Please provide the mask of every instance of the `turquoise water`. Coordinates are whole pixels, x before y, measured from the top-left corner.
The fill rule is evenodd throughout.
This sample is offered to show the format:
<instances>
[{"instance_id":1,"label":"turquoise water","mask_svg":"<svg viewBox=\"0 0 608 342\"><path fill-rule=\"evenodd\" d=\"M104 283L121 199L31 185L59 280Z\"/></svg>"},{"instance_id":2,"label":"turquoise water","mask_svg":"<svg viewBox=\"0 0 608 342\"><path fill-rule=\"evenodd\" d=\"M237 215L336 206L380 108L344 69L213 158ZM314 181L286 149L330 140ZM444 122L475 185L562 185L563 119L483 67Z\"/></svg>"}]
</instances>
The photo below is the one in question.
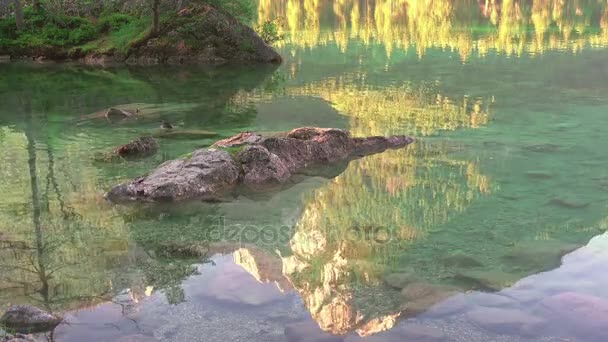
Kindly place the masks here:
<instances>
[{"instance_id":1,"label":"turquoise water","mask_svg":"<svg viewBox=\"0 0 608 342\"><path fill-rule=\"evenodd\" d=\"M608 59L603 22L606 11L599 2L565 3L567 11L559 12L556 5L536 2L517 13L507 2L485 10L476 4L455 2L445 9L439 2L429 14L408 1L362 3L350 2L260 2L260 17L284 17L287 38L278 47L286 61L279 67L161 68L99 69L73 65L0 65L0 309L15 303L30 303L64 315L66 319L50 336L56 341L404 341L605 341L608 318L605 235L608 224L608 162L604 129L608 121ZM307 125L348 129L356 136L406 134L417 137L415 145L353 161L327 175L301 177L287 190L256 197L240 197L229 203L192 203L176 206L114 206L102 198L111 186L145 173L159 164L244 130L272 133ZM98 156L145 134L158 134L161 119L172 122L182 139L159 138L160 151L152 157L135 161L106 161ZM117 105L146 109L134 120L110 122L98 113ZM537 36L544 18L550 25Z\"/></svg>"}]
</instances>

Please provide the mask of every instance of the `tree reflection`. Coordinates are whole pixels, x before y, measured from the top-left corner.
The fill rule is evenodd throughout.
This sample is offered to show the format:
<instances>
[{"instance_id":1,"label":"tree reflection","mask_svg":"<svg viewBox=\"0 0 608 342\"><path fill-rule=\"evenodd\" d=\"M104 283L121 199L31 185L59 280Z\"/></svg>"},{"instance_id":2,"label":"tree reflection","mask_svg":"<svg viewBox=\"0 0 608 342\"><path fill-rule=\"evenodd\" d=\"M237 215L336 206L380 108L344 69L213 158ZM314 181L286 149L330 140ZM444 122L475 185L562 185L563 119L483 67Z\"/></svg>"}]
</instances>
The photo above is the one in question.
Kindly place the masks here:
<instances>
[{"instance_id":1,"label":"tree reflection","mask_svg":"<svg viewBox=\"0 0 608 342\"><path fill-rule=\"evenodd\" d=\"M281 1L261 0L258 6L258 14L260 22L277 17L286 17L286 29L290 36L283 44L294 49L316 47L333 43L343 52L347 51L350 45L359 40L364 46L382 45L389 57L398 49L405 50L413 49L422 57L430 47L459 51L462 61L468 60L472 54L484 56L493 51L509 55L538 54L551 50L578 52L586 47L608 46L608 7L606 3L593 0L570 0L566 1L544 0L527 1L517 0L490 0L482 1L460 0L455 1L443 0L426 1L412 0L375 0L371 1L351 0L285 0Z\"/></svg>"}]
</instances>

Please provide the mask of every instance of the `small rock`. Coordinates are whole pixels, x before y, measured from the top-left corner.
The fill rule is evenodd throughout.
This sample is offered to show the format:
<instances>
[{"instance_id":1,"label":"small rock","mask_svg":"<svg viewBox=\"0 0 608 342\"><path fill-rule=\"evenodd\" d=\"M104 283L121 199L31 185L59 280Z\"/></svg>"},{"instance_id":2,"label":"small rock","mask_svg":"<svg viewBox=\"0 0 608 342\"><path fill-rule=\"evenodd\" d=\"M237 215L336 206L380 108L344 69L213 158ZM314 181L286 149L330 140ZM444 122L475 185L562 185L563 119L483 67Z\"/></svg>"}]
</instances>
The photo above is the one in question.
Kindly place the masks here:
<instances>
[{"instance_id":1,"label":"small rock","mask_svg":"<svg viewBox=\"0 0 608 342\"><path fill-rule=\"evenodd\" d=\"M413 274L409 273L392 273L387 275L386 275L384 279L386 284L394 288L399 289L403 289L408 285L419 281Z\"/></svg>"},{"instance_id":2,"label":"small rock","mask_svg":"<svg viewBox=\"0 0 608 342\"><path fill-rule=\"evenodd\" d=\"M455 275L455 280L466 283L474 289L494 291L498 291L511 285L519 278L515 275L496 270L494 271L469 270L460 272Z\"/></svg>"},{"instance_id":3,"label":"small rock","mask_svg":"<svg viewBox=\"0 0 608 342\"><path fill-rule=\"evenodd\" d=\"M502 334L512 334L528 336L534 331L538 329L546 322L542 319L519 310L513 309L504 309L483 307L471 311L467 315L470 320L486 330Z\"/></svg>"},{"instance_id":4,"label":"small rock","mask_svg":"<svg viewBox=\"0 0 608 342\"><path fill-rule=\"evenodd\" d=\"M105 116L108 121L113 122L117 122L129 117L130 117L136 114L135 113L125 110L117 108L111 107L106 111Z\"/></svg>"},{"instance_id":5,"label":"small rock","mask_svg":"<svg viewBox=\"0 0 608 342\"><path fill-rule=\"evenodd\" d=\"M535 241L521 241L502 258L508 263L516 267L530 271L536 272L549 270L559 266L563 256L581 247L581 245L552 240L546 241Z\"/></svg>"},{"instance_id":6,"label":"small rock","mask_svg":"<svg viewBox=\"0 0 608 342\"><path fill-rule=\"evenodd\" d=\"M588 207L591 204L587 202L582 202L574 200L566 199L558 197L557 197L550 200L549 204L565 208L572 209L580 209Z\"/></svg>"},{"instance_id":7,"label":"small rock","mask_svg":"<svg viewBox=\"0 0 608 342\"><path fill-rule=\"evenodd\" d=\"M405 316L410 316L419 314L424 312L436 304L458 293L451 288L437 286L425 283L417 282L419 283L413 283L408 285L401 291L404 301L401 308Z\"/></svg>"},{"instance_id":8,"label":"small rock","mask_svg":"<svg viewBox=\"0 0 608 342\"><path fill-rule=\"evenodd\" d=\"M218 134L215 132L203 130L164 130L157 133L154 136L161 139L184 140L198 140L212 138L217 136Z\"/></svg>"},{"instance_id":9,"label":"small rock","mask_svg":"<svg viewBox=\"0 0 608 342\"><path fill-rule=\"evenodd\" d=\"M528 171L525 173L527 177L534 179L542 180L547 179L553 178L555 176L551 173L546 171L536 170L531 170L533 171Z\"/></svg>"},{"instance_id":10,"label":"small rock","mask_svg":"<svg viewBox=\"0 0 608 342\"><path fill-rule=\"evenodd\" d=\"M445 266L452 267L469 268L483 266L483 264L474 258L470 256L460 252L458 253L452 254L444 257L442 260Z\"/></svg>"},{"instance_id":11,"label":"small rock","mask_svg":"<svg viewBox=\"0 0 608 342\"><path fill-rule=\"evenodd\" d=\"M516 301L508 297L502 295L489 293L473 293L475 294L470 294L468 298L469 302L475 305L489 307L502 307L511 306L517 303Z\"/></svg>"},{"instance_id":12,"label":"small rock","mask_svg":"<svg viewBox=\"0 0 608 342\"><path fill-rule=\"evenodd\" d=\"M61 317L55 315L42 310L36 307L28 305L12 305L0 319L0 324L8 328L13 329L20 333L43 332L52 330L62 321Z\"/></svg>"},{"instance_id":13,"label":"small rock","mask_svg":"<svg viewBox=\"0 0 608 342\"><path fill-rule=\"evenodd\" d=\"M2 339L0 341L5 342L38 342L35 338L30 335L21 334L17 333L19 334L11 335L7 335Z\"/></svg>"},{"instance_id":14,"label":"small rock","mask_svg":"<svg viewBox=\"0 0 608 342\"><path fill-rule=\"evenodd\" d=\"M446 299L431 307L424 313L425 317L430 317L437 318L449 316L456 314L465 312L469 306L468 296L465 294L457 294L453 296Z\"/></svg>"},{"instance_id":15,"label":"small rock","mask_svg":"<svg viewBox=\"0 0 608 342\"><path fill-rule=\"evenodd\" d=\"M504 290L503 294L508 297L513 299L522 304L528 304L539 300L543 298L543 294L539 292L534 290L518 289L509 289L505 291Z\"/></svg>"},{"instance_id":16,"label":"small rock","mask_svg":"<svg viewBox=\"0 0 608 342\"><path fill-rule=\"evenodd\" d=\"M0 63L8 63L12 60L11 59L10 55L0 55Z\"/></svg>"},{"instance_id":17,"label":"small rock","mask_svg":"<svg viewBox=\"0 0 608 342\"><path fill-rule=\"evenodd\" d=\"M312 321L303 322L291 324L285 327L285 335L288 342L341 342L345 339L343 336L338 336L332 335L321 330L319 326L316 322Z\"/></svg>"},{"instance_id":18,"label":"small rock","mask_svg":"<svg viewBox=\"0 0 608 342\"><path fill-rule=\"evenodd\" d=\"M554 152L558 151L560 148L560 146L555 144L547 143L545 144L540 144L530 145L523 147L524 150L543 153Z\"/></svg>"}]
</instances>

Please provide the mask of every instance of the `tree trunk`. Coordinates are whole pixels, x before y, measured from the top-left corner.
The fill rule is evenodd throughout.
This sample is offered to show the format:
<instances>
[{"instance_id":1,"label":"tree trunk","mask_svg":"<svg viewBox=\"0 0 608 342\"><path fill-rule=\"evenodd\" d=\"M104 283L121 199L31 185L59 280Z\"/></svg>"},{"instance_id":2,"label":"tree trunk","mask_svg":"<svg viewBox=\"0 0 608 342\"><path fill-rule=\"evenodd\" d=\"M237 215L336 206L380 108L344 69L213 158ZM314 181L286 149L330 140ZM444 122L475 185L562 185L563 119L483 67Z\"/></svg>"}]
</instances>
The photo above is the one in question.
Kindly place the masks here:
<instances>
[{"instance_id":1,"label":"tree trunk","mask_svg":"<svg viewBox=\"0 0 608 342\"><path fill-rule=\"evenodd\" d=\"M178 12L182 10L183 8L183 0L178 0L177 3L176 11Z\"/></svg>"},{"instance_id":2,"label":"tree trunk","mask_svg":"<svg viewBox=\"0 0 608 342\"><path fill-rule=\"evenodd\" d=\"M17 30L21 30L23 27L24 18L23 17L23 10L21 0L14 0L15 8L15 14Z\"/></svg>"},{"instance_id":3,"label":"tree trunk","mask_svg":"<svg viewBox=\"0 0 608 342\"><path fill-rule=\"evenodd\" d=\"M152 8L153 14L153 32L154 34L158 33L159 29L159 10L160 0L153 0L153 4Z\"/></svg>"}]
</instances>

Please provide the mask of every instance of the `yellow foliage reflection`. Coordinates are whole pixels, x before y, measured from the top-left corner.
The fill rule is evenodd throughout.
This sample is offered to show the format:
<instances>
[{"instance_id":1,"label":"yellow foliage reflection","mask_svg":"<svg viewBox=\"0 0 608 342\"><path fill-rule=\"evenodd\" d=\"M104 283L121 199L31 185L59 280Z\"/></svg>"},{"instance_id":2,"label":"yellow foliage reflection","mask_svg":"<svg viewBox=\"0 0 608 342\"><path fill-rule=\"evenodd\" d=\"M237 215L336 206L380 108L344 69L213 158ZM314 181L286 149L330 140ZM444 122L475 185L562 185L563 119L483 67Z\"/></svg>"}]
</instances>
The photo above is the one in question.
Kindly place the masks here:
<instances>
[{"instance_id":1,"label":"yellow foliage reflection","mask_svg":"<svg viewBox=\"0 0 608 342\"><path fill-rule=\"evenodd\" d=\"M463 62L474 54L483 56L492 51L509 55L540 54L550 50L571 51L575 53L587 47L608 47L608 5L604 2L593 0L535 0L530 2L521 0L487 1L455 0L284 0L259 0L258 15L260 22L277 17L286 17L289 38L282 44L294 51L300 48L312 48L333 43L343 52L347 51L350 39L358 40L366 46L382 45L389 57L397 48L406 51L413 47L420 57L431 47L458 51ZM602 17L598 18L592 14L600 12Z\"/></svg>"},{"instance_id":2,"label":"yellow foliage reflection","mask_svg":"<svg viewBox=\"0 0 608 342\"><path fill-rule=\"evenodd\" d=\"M478 197L493 190L489 177L481 174L475 162L454 159L450 154L460 148L446 143L432 144L419 142L405 150L388 151L352 162L346 170L326 186L316 190L309 197L290 243L293 255L283 258L283 271L301 294L307 307L322 329L339 335L355 329L363 336L390 329L401 312L399 294L382 286L382 275L396 263L397 259L410 244L427 236L431 228L447 222L455 214L463 211ZM386 298L381 304L378 298Z\"/></svg>"},{"instance_id":3,"label":"yellow foliage reflection","mask_svg":"<svg viewBox=\"0 0 608 342\"><path fill-rule=\"evenodd\" d=\"M379 88L365 84L363 80L347 76L322 81L286 90L291 95L320 97L332 105L336 110L347 115L351 118L350 129L354 135L382 135L401 134L405 132L418 135L429 135L441 130L453 130L466 127L477 128L485 125L488 121L492 99L473 99L466 97L459 101L455 101L448 97L441 95L433 85L414 87L408 84L401 86L390 86Z\"/></svg>"}]
</instances>

